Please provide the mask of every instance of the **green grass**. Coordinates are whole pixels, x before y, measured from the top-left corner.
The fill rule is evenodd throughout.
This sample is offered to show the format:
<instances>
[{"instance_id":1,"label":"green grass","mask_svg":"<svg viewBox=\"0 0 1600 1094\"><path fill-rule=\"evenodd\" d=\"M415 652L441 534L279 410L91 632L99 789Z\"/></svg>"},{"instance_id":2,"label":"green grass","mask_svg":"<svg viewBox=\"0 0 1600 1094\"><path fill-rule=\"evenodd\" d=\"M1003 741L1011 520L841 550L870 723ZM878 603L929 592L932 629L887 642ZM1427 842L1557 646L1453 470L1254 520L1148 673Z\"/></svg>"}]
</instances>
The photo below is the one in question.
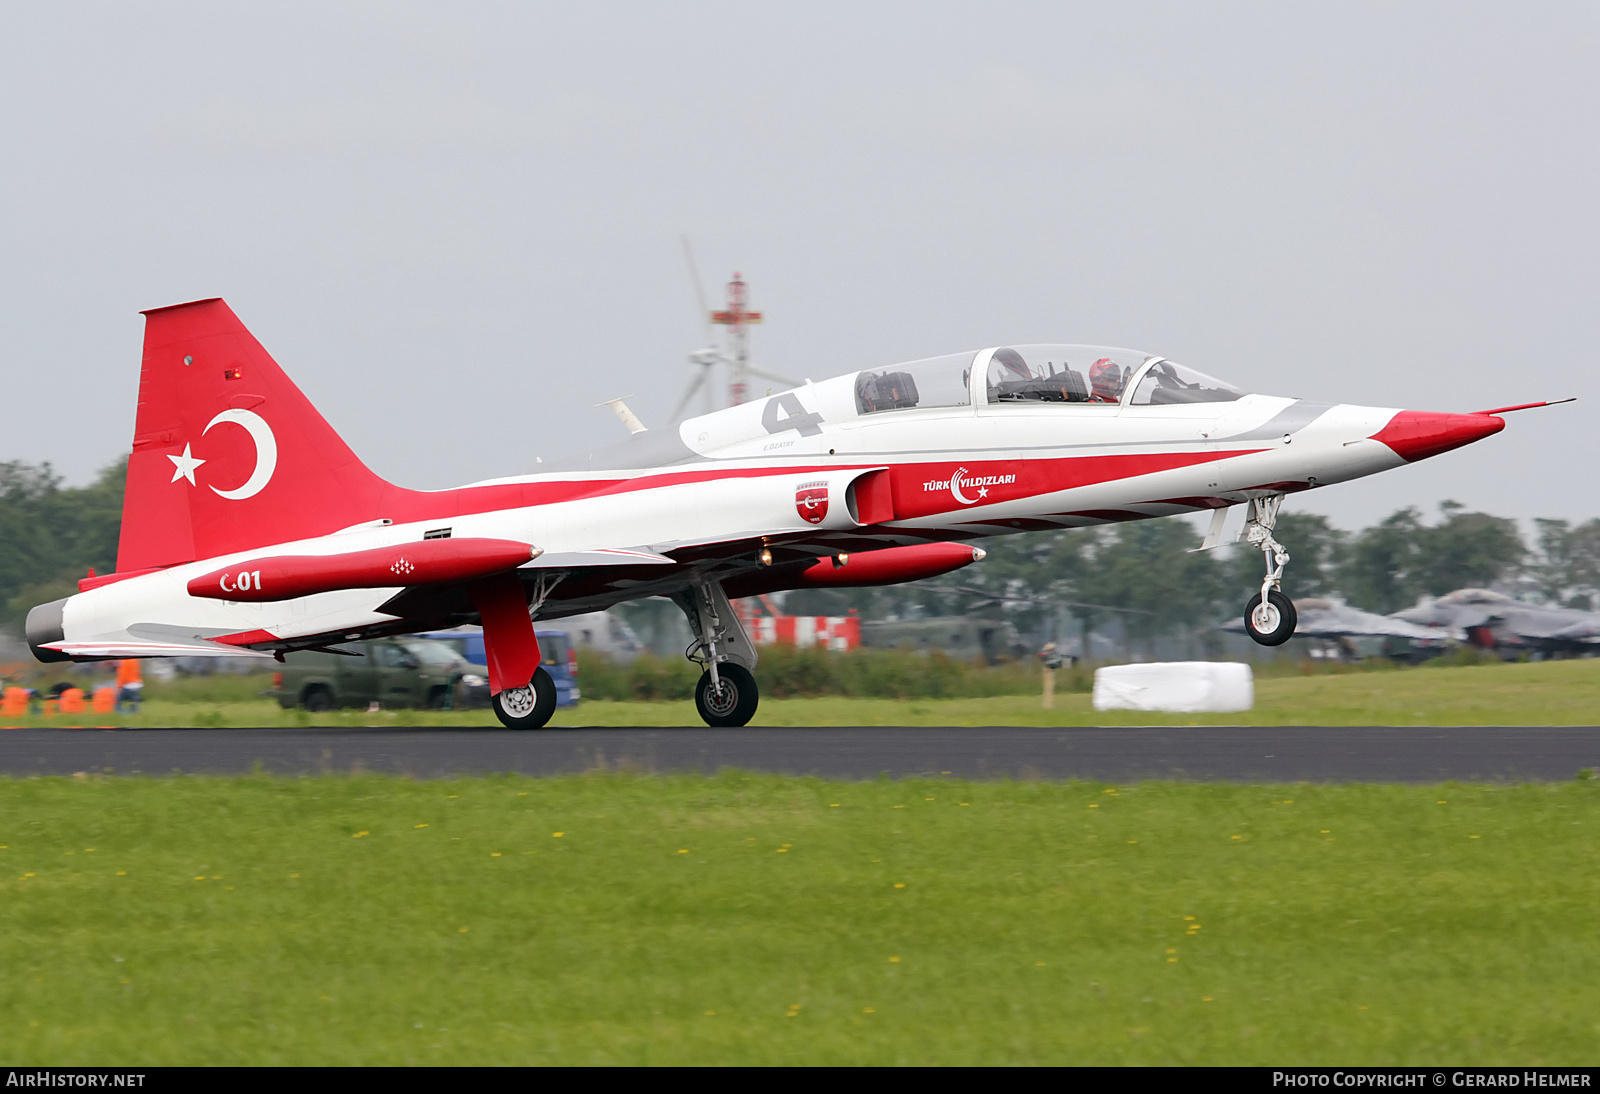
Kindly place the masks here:
<instances>
[{"instance_id":1,"label":"green grass","mask_svg":"<svg viewBox=\"0 0 1600 1094\"><path fill-rule=\"evenodd\" d=\"M842 783L725 773L714 777L506 777L424 783L388 778L0 779L0 1055L9 1065L687 1063L1596 1064L1600 1056L1600 783L1488 787L1128 785L936 781Z\"/></svg>"},{"instance_id":2,"label":"green grass","mask_svg":"<svg viewBox=\"0 0 1600 1094\"><path fill-rule=\"evenodd\" d=\"M1238 714L1196 715L1094 711L1087 693L1057 693L1054 710L1044 711L1037 695L952 699L797 698L764 700L752 725L1031 725L1044 726L1161 724L1335 725L1590 725L1600 723L1600 658L1536 663L1423 667L1406 670L1257 678L1255 710ZM234 677L205 691L197 683L173 698L152 698L139 716L64 716L0 720L0 725L288 726L497 725L488 710L440 713L405 710L385 712L343 711L320 715L283 710L270 700L247 698L265 686L264 678ZM700 724L690 701L623 702L586 700L575 707L557 710L554 726L676 726Z\"/></svg>"}]
</instances>

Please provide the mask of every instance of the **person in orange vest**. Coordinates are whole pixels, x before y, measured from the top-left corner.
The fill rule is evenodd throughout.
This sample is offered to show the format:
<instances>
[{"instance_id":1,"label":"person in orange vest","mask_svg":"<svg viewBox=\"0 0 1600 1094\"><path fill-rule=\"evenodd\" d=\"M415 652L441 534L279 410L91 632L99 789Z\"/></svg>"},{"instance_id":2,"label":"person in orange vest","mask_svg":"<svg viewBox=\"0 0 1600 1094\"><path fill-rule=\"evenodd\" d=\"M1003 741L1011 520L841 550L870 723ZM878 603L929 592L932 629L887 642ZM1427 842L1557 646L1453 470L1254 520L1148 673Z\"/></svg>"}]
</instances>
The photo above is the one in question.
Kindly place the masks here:
<instances>
[{"instance_id":1,"label":"person in orange vest","mask_svg":"<svg viewBox=\"0 0 1600 1094\"><path fill-rule=\"evenodd\" d=\"M29 713L30 699L33 694L31 689L13 685L5 688L3 694L3 701L0 701L0 716L16 717L25 715Z\"/></svg>"},{"instance_id":2,"label":"person in orange vest","mask_svg":"<svg viewBox=\"0 0 1600 1094\"><path fill-rule=\"evenodd\" d=\"M116 682L118 690L117 712L138 713L143 689L142 671L139 659L129 658L118 661Z\"/></svg>"}]
</instances>

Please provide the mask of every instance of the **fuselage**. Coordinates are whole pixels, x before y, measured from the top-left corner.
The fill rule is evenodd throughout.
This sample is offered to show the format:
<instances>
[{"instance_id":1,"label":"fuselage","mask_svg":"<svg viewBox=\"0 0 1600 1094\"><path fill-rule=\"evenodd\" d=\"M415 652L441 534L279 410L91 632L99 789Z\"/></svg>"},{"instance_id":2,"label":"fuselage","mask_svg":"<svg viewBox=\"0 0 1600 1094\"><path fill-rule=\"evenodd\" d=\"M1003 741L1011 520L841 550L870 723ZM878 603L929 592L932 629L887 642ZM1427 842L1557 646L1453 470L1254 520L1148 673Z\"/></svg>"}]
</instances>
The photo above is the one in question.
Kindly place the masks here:
<instances>
[{"instance_id":1,"label":"fuselage","mask_svg":"<svg viewBox=\"0 0 1600 1094\"><path fill-rule=\"evenodd\" d=\"M190 595L191 580L271 557L341 555L444 537L518 541L538 548L523 577L544 581L534 606L539 618L552 618L675 591L696 580L751 581L821 556L1215 510L1257 498L1318 488L1382 471L1494 432L1504 423L1484 415L1439 415L1244 393L1151 356L1096 347L1046 346L980 352L837 376L634 436L614 446L528 474L434 492L405 492L388 511L352 527L129 575L90 580L59 608L59 620L30 621L30 641L61 634L49 648L76 657L215 651L277 650L436 625L461 607L408 594L408 586L336 589L277 601L251 602ZM1121 362L1115 384L1092 387L1081 377L1091 359Z\"/></svg>"}]
</instances>

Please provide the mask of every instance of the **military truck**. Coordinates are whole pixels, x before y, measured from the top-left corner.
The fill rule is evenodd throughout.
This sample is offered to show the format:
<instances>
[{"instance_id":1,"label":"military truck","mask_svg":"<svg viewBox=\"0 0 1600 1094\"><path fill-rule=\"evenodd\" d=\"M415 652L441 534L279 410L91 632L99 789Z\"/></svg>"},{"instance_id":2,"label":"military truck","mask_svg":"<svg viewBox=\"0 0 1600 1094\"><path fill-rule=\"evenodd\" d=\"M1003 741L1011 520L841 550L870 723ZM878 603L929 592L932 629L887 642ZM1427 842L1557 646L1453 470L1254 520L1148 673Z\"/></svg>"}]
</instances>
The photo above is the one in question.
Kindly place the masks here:
<instances>
[{"instance_id":1,"label":"military truck","mask_svg":"<svg viewBox=\"0 0 1600 1094\"><path fill-rule=\"evenodd\" d=\"M274 674L274 687L266 693L286 709L298 707L314 712L351 707L367 708L375 701L381 708L410 707L433 709L457 709L471 705L484 705L487 700L486 668L470 663L448 644L422 638L404 637L339 643L326 651L306 651L286 654L282 670Z\"/></svg>"}]
</instances>

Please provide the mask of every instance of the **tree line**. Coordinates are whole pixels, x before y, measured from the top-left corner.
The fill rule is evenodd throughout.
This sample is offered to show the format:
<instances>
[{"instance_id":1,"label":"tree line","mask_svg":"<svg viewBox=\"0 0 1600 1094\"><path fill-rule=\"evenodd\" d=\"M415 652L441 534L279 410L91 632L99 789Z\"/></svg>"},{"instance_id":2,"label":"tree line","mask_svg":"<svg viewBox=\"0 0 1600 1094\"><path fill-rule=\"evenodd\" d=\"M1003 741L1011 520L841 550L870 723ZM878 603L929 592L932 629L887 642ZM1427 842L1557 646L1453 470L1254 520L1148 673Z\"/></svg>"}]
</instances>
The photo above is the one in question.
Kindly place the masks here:
<instances>
[{"instance_id":1,"label":"tree line","mask_svg":"<svg viewBox=\"0 0 1600 1094\"><path fill-rule=\"evenodd\" d=\"M19 633L30 607L77 592L76 580L93 567L97 573L110 573L115 567L127 460L123 458L102 470L89 486L68 488L48 463L0 462L0 625Z\"/></svg>"},{"instance_id":2,"label":"tree line","mask_svg":"<svg viewBox=\"0 0 1600 1094\"><path fill-rule=\"evenodd\" d=\"M1187 520L1168 518L1060 532L1025 533L984 541L986 561L942 578L884 589L796 591L787 597L786 610L796 614L840 614L853 607L869 618L937 616L984 610L1003 611L1022 628L1035 631L1043 620L1066 612L1085 626L1099 626L1115 616L1131 639L1146 640L1184 628L1201 628L1237 614L1263 572L1259 553L1237 546L1226 551L1191 553L1198 535ZM1285 583L1292 597L1340 595L1358 607L1386 614L1463 586L1499 586L1547 603L1585 609L1600 606L1600 518L1577 524L1555 519L1538 519L1532 543L1525 541L1516 523L1445 500L1432 520L1416 507L1406 507L1368 528L1351 533L1334 527L1323 516L1285 512L1276 533L1293 555ZM30 606L73 593L88 569L109 573L115 565L126 464L125 457L107 467L86 487L67 487L48 464L0 463L0 624L18 632Z\"/></svg>"}]
</instances>

